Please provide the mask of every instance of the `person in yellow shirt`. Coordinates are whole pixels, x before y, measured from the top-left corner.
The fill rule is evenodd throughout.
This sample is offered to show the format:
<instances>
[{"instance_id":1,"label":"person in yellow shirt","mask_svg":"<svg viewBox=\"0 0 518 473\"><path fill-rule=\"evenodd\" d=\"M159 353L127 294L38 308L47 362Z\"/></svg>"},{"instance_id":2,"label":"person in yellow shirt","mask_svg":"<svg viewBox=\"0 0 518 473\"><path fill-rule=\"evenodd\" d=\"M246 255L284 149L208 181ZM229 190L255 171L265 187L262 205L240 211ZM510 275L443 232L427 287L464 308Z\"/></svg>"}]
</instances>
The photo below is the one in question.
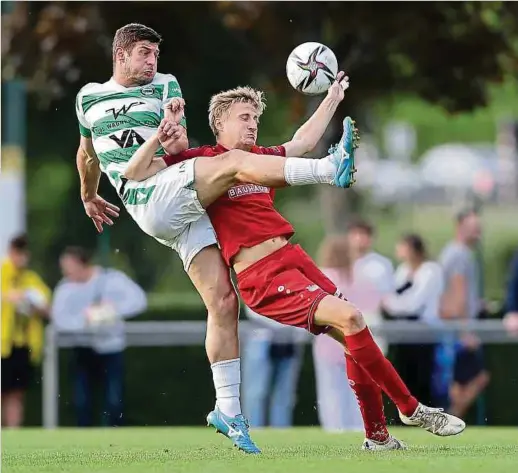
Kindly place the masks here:
<instances>
[{"instance_id":1,"label":"person in yellow shirt","mask_svg":"<svg viewBox=\"0 0 518 473\"><path fill-rule=\"evenodd\" d=\"M18 427L23 423L24 413L24 398L32 377L32 367L41 360L43 344L43 321L48 315L51 291L34 271L27 269L30 257L27 238L24 234L13 239L9 245L7 257L1 264L1 387L2 420L5 427Z\"/></svg>"}]
</instances>

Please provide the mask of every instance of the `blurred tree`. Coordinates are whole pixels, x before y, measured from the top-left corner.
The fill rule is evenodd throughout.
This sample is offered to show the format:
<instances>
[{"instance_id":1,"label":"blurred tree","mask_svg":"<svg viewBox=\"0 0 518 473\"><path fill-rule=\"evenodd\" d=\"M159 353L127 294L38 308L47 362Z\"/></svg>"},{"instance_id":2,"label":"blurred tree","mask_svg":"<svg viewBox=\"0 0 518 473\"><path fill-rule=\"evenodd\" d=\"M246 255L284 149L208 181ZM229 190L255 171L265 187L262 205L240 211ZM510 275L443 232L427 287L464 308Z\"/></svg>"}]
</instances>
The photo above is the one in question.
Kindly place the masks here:
<instances>
[{"instance_id":1,"label":"blurred tree","mask_svg":"<svg viewBox=\"0 0 518 473\"><path fill-rule=\"evenodd\" d=\"M347 94L342 108L355 117L365 132L374 126L369 115L369 104L380 97L399 93L414 94L451 112L467 111L486 104L489 84L501 82L509 75L516 76L518 71L518 3L508 2L390 2L372 4L367 2L219 2L218 7L224 14L223 21L260 50L253 58L262 74L272 77L278 91L285 92L289 87L281 71L285 64L287 53L299 43L307 41L320 41L332 48L340 61L340 66L351 78L351 91ZM346 225L348 213L362 211L362 200L354 190L343 193L331 188L321 188L323 219L329 231L342 231ZM300 113L305 109L299 105L305 98L299 94L294 94L295 109ZM316 106L310 102L307 114ZM339 112L336 118L344 116Z\"/></svg>"},{"instance_id":2,"label":"blurred tree","mask_svg":"<svg viewBox=\"0 0 518 473\"><path fill-rule=\"evenodd\" d=\"M180 64L203 70L205 78L209 65L225 63L229 56L234 67L276 82L278 87L287 87L282 71L288 51L302 41L318 39L329 45L341 60L342 67L354 80L355 94L349 101L359 103L395 91L417 94L425 99L442 105L449 111L469 110L485 103L488 82L502 81L506 73L518 73L518 4L511 2L390 2L373 5L363 2L227 2L148 2L131 4L131 8L120 9L120 2L19 2L11 15L3 18L2 64L4 77L20 75L28 78L31 88L44 96L59 97L70 83L76 84L99 78L97 73L107 70L111 53L111 38L116 28L128 22L137 20L152 26L165 35L162 61ZM210 80L218 80L219 71Z\"/></svg>"},{"instance_id":3,"label":"blurred tree","mask_svg":"<svg viewBox=\"0 0 518 473\"><path fill-rule=\"evenodd\" d=\"M243 83L251 82L273 92L275 108L289 103L291 124L279 119L277 133L267 133L270 139L285 139L289 127L316 107L315 101L293 92L285 79L284 68L288 52L302 41L317 40L329 45L341 60L341 67L351 76L351 89L338 116L348 113L356 117L364 130L374 127L369 115L370 104L378 98L397 93L415 94L452 112L467 110L486 104L488 86L518 72L518 2L389 2L385 3L353 2L149 2L116 2L16 2L12 12L2 16L2 78L25 77L32 95L29 104L30 123L39 124L29 128L29 147L38 150L38 156L29 154L28 182L45 182L38 173L40 161L66 161L71 167L77 140L73 100L82 83L106 80L111 73L111 38L118 27L134 20L147 24L164 35L159 70L177 74L187 100L190 137L195 143L212 139L207 123L206 110L208 97L214 92ZM68 193L51 209L30 210L29 220L46 226L46 241L41 244L41 254L46 264L56 253L46 251L52 244L54 249L73 238L78 242L90 242L94 234L87 219L78 217L82 212L76 179L59 168L61 179L68 179L69 184L61 183L61 191ZM138 269L137 277L152 286L162 276L150 269L148 262L163 261L166 253L126 219L114 228L114 239ZM347 203L362 201L340 192L327 195L325 207L329 229L334 230L346 221ZM51 130L60 130L59 141L49 141ZM59 227L63 222L70 223L68 233L63 233ZM48 216L61 215L62 219L51 223ZM329 137L335 137L339 128L331 127ZM102 191L114 197L104 182Z\"/></svg>"},{"instance_id":4,"label":"blurred tree","mask_svg":"<svg viewBox=\"0 0 518 473\"><path fill-rule=\"evenodd\" d=\"M137 20L152 26L165 35L162 62L185 65L202 71L206 81L209 66L224 63L247 72L243 76L256 75L274 82L280 89L288 87L282 73L288 51L300 42L314 39L327 43L341 59L341 65L353 78L355 90L349 101L362 104L373 98L393 92L415 93L427 100L440 104L450 111L468 110L485 104L488 83L502 81L506 73L518 73L518 4L511 2L390 2L373 5L363 2L224 2L155 2L135 3L121 10L119 2L18 2L12 14L3 18L2 63L4 78L21 75L28 78L31 89L46 97L60 97L68 86L99 79L99 72L109 70L112 36L116 28L128 22ZM211 82L234 71L216 69L218 73L210 77Z\"/></svg>"}]
</instances>

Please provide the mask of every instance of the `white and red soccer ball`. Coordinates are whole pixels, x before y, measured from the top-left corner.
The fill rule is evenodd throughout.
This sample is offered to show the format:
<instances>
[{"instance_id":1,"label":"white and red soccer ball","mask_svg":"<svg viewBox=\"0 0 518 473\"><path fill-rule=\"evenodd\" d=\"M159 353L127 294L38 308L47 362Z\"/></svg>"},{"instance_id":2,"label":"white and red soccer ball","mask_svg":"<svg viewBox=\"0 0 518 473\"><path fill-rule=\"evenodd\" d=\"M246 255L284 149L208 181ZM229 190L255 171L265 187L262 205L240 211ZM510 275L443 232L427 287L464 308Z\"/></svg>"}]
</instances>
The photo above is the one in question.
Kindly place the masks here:
<instances>
[{"instance_id":1,"label":"white and red soccer ball","mask_svg":"<svg viewBox=\"0 0 518 473\"><path fill-rule=\"evenodd\" d=\"M286 74L291 85L298 91L307 95L317 95L326 92L334 81L338 72L338 65L336 57L332 50L320 43L314 42L306 42L296 47L289 55L286 66Z\"/></svg>"}]
</instances>

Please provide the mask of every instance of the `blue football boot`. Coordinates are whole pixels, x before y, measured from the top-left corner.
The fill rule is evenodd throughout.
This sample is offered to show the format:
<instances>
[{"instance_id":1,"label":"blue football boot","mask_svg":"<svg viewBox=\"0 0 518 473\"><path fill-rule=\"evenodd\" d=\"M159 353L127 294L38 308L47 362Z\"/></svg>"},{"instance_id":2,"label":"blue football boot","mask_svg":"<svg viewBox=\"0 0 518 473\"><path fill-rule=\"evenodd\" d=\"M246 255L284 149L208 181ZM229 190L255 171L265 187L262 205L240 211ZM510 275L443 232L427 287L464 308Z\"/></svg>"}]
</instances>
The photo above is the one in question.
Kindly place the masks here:
<instances>
[{"instance_id":1,"label":"blue football boot","mask_svg":"<svg viewBox=\"0 0 518 473\"><path fill-rule=\"evenodd\" d=\"M355 126L355 122L350 117L346 117L343 122L343 134L339 143L328 150L337 168L337 172L332 182L333 185L343 188L350 188L355 182L354 175L356 172L354 157L355 150L359 145L359 133Z\"/></svg>"},{"instance_id":2,"label":"blue football boot","mask_svg":"<svg viewBox=\"0 0 518 473\"><path fill-rule=\"evenodd\" d=\"M253 454L260 454L261 452L250 437L249 430L249 426L248 422L244 416L240 414L235 417L230 417L223 414L217 406L213 411L208 414L207 419L207 425L215 428L217 432L222 434L231 440L236 447L246 453Z\"/></svg>"}]
</instances>

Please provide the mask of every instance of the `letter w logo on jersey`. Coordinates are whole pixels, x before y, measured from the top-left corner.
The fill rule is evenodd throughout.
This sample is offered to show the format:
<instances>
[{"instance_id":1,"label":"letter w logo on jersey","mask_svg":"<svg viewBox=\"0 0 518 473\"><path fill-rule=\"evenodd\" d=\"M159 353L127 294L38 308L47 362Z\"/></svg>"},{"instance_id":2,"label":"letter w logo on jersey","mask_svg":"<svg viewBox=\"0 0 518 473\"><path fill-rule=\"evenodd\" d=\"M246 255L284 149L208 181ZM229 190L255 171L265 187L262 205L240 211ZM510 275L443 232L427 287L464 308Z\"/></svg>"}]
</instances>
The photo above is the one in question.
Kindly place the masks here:
<instances>
[{"instance_id":1,"label":"letter w logo on jersey","mask_svg":"<svg viewBox=\"0 0 518 473\"><path fill-rule=\"evenodd\" d=\"M133 102L128 105L124 105L119 109L118 110L114 108L108 109L107 108L106 113L111 112L112 112L113 116L115 120L122 114L122 115L126 115L130 110L133 106L144 105L145 103L140 101L138 102Z\"/></svg>"},{"instance_id":2,"label":"letter w logo on jersey","mask_svg":"<svg viewBox=\"0 0 518 473\"><path fill-rule=\"evenodd\" d=\"M269 187L253 184L244 184L236 186L229 189L228 194L229 198L233 199L252 194L264 193L268 194L270 191Z\"/></svg>"},{"instance_id":3,"label":"letter w logo on jersey","mask_svg":"<svg viewBox=\"0 0 518 473\"><path fill-rule=\"evenodd\" d=\"M113 140L122 148L129 148L135 145L135 140L139 146L145 143L144 138L133 130L126 129L122 133L120 138L114 134L110 135L109 138Z\"/></svg>"}]
</instances>

